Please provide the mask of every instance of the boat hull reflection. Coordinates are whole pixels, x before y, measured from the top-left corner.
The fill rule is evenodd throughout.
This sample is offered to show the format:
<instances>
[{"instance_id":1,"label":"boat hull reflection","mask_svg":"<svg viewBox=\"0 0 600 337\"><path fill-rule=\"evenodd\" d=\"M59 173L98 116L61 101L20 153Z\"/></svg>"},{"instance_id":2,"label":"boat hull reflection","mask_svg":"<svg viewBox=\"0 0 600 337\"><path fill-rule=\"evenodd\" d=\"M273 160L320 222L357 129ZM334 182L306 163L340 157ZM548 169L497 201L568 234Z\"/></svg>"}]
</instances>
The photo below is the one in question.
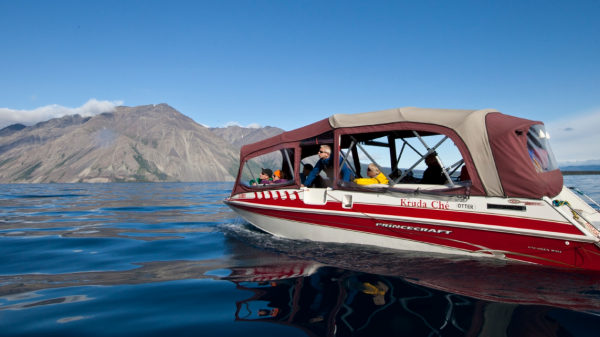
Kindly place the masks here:
<instances>
[{"instance_id":1,"label":"boat hull reflection","mask_svg":"<svg viewBox=\"0 0 600 337\"><path fill-rule=\"evenodd\" d=\"M441 335L448 336L489 336L500 331L507 336L569 336L573 335L557 319L562 309L547 305L540 305L540 299L523 293L520 300L513 299L508 303L487 300L448 292L448 286L443 290L422 285L428 281L418 281L358 272L304 261L300 262L289 261L280 264L233 268L229 276L221 278L234 282L238 289L253 292L252 296L236 303L235 321L258 322L286 325L300 329L310 336L376 336L394 335L427 336ZM598 320L594 315L588 317Z\"/></svg>"}]
</instances>

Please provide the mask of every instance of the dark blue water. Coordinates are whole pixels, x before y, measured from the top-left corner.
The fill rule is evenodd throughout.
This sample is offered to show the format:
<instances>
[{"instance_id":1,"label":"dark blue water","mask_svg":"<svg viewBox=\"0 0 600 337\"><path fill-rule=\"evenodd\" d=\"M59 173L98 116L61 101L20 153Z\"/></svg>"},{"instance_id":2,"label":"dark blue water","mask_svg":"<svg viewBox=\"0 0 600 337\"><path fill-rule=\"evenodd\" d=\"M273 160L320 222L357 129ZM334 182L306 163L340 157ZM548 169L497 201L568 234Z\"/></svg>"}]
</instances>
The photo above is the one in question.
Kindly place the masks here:
<instances>
[{"instance_id":1,"label":"dark blue water","mask_svg":"<svg viewBox=\"0 0 600 337\"><path fill-rule=\"evenodd\" d=\"M231 191L231 183L172 183L168 184L68 184L0 185L0 336L283 336L600 336L600 274L528 265L512 262L388 250L373 247L294 241L273 237L255 229L235 216L221 201ZM565 178L566 186L578 186L596 200L600 200L600 185L597 176L574 176Z\"/></svg>"}]
</instances>

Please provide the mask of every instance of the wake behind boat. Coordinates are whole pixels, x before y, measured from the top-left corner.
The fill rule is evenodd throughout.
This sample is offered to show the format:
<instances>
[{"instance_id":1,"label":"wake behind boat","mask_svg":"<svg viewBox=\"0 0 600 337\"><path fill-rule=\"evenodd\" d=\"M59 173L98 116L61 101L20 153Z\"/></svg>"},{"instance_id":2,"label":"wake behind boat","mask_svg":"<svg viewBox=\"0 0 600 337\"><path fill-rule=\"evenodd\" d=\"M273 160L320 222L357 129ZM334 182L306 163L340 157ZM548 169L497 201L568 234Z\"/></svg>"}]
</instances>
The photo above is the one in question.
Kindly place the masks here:
<instances>
[{"instance_id":1,"label":"wake behind boat","mask_svg":"<svg viewBox=\"0 0 600 337\"><path fill-rule=\"evenodd\" d=\"M600 213L563 185L563 179L549 144L550 137L542 123L506 115L494 110L454 110L411 108L401 108L353 115L339 114L304 127L252 144L242 146L240 158L240 167L232 193L224 202L242 217L255 226L274 235L295 239L331 242L365 244L398 249L491 257L516 260L545 265L600 270ZM442 160L447 143L453 143L462 159L447 167ZM372 149L384 149L389 152L389 170L378 163ZM398 165L410 150L420 158L403 172ZM422 181L416 181L411 172L424 161L428 166ZM368 158L371 163L366 171L361 164L361 158ZM415 140L423 147L419 150L415 144ZM460 178L455 175L461 167Z\"/></svg>"}]
</instances>

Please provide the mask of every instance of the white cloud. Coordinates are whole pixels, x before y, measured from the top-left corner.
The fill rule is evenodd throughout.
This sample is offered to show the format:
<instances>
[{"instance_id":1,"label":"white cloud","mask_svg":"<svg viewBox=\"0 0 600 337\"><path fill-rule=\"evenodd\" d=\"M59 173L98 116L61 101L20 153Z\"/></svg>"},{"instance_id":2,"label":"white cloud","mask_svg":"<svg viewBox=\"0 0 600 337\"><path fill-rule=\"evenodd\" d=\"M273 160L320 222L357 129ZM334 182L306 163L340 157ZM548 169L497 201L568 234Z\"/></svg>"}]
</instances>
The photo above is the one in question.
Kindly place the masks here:
<instances>
[{"instance_id":1,"label":"white cloud","mask_svg":"<svg viewBox=\"0 0 600 337\"><path fill-rule=\"evenodd\" d=\"M233 121L231 121L222 126L224 127L227 128L225 127L234 126L243 127L242 125L237 122Z\"/></svg>"},{"instance_id":2,"label":"white cloud","mask_svg":"<svg viewBox=\"0 0 600 337\"><path fill-rule=\"evenodd\" d=\"M581 161L595 160L600 159L600 153L597 149L597 146L600 142L600 109L594 112L583 115L577 115L546 123L546 131L551 135L550 143L556 158L558 162Z\"/></svg>"},{"instance_id":3,"label":"white cloud","mask_svg":"<svg viewBox=\"0 0 600 337\"><path fill-rule=\"evenodd\" d=\"M115 107L123 104L123 101L99 101L95 99L91 99L81 106L76 108L70 108L55 104L37 108L32 110L17 110L6 108L0 108L0 128L2 128L12 124L20 123L26 125L32 125L39 122L46 121L53 118L59 118L68 115L78 114L84 117L94 116L101 113L113 111Z\"/></svg>"},{"instance_id":4,"label":"white cloud","mask_svg":"<svg viewBox=\"0 0 600 337\"><path fill-rule=\"evenodd\" d=\"M262 128L262 126L256 123L252 123L246 126L244 126L239 123L234 121L231 121L222 126L224 127L235 126L236 126L244 128L256 128L254 129Z\"/></svg>"}]
</instances>

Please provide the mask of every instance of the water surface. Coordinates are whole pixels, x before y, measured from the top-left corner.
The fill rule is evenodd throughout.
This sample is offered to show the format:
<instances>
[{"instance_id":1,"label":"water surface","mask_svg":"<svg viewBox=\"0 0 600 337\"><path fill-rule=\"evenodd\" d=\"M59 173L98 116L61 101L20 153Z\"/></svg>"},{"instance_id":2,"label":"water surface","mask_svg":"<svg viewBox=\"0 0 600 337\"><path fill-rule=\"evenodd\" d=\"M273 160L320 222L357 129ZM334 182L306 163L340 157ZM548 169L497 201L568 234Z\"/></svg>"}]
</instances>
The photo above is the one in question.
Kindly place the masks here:
<instances>
[{"instance_id":1,"label":"water surface","mask_svg":"<svg viewBox=\"0 0 600 337\"><path fill-rule=\"evenodd\" d=\"M362 246L295 241L273 237L256 229L235 216L221 201L231 191L232 183L158 183L154 184L56 184L0 185L0 336L130 336L134 335L221 336L387 336L593 336L600 325L600 289L598 273L549 268L504 261L398 251ZM600 185L597 176L567 176L564 185L578 187L595 199L600 201Z\"/></svg>"}]
</instances>

